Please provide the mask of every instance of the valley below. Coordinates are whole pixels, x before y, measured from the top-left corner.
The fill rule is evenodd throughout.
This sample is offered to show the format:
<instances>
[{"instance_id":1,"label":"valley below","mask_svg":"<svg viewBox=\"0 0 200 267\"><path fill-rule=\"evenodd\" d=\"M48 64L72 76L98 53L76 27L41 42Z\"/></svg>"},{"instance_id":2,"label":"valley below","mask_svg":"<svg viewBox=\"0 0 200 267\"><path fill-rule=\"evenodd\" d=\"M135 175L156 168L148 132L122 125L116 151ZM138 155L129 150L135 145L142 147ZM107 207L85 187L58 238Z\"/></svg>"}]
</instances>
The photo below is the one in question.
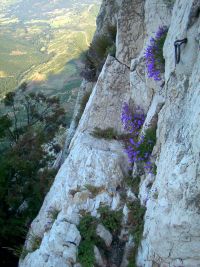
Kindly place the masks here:
<instances>
[{"instance_id":1,"label":"valley below","mask_svg":"<svg viewBox=\"0 0 200 267\"><path fill-rule=\"evenodd\" d=\"M81 58L82 53L86 50L92 39L96 26L95 20L100 6L100 0L86 0L82 1L68 0L3 0L0 4L0 100L9 92L16 90L19 85L24 81L28 82L28 90L36 92L39 91L48 96L59 96L61 103L65 103L65 108L69 115L72 113L78 89L81 82L80 74Z\"/></svg>"}]
</instances>

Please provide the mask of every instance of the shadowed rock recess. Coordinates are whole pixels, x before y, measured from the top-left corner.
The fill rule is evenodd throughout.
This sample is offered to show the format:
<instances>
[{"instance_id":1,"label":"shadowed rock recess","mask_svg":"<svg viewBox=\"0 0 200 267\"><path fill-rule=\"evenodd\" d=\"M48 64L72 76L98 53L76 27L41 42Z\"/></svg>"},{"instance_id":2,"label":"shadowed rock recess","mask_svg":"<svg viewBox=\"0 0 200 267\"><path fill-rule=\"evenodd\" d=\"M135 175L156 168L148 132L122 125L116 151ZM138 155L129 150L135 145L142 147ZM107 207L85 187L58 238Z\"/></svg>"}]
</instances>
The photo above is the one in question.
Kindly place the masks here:
<instances>
[{"instance_id":1,"label":"shadowed rock recess","mask_svg":"<svg viewBox=\"0 0 200 267\"><path fill-rule=\"evenodd\" d=\"M103 0L97 22L95 37L104 33L109 26L117 27L116 44L116 57L108 56L96 83L83 81L78 97L70 130L63 151L62 164L38 215L32 223L19 264L20 267L90 267L94 266L117 267L200 267L200 97L200 0ZM156 142L151 155L151 161L155 170L151 172L144 170L140 161L130 165L125 150L127 143L127 135L121 122L122 107L125 102L133 109L139 107L145 112L145 120L140 133L156 126ZM144 55L151 38L161 26L167 26L168 32L162 49L165 65L160 82L149 78ZM180 63L175 65L174 41L187 38L187 42L180 46ZM87 92L91 93L84 110L80 103ZM94 130L99 132L94 135Z\"/></svg>"}]
</instances>

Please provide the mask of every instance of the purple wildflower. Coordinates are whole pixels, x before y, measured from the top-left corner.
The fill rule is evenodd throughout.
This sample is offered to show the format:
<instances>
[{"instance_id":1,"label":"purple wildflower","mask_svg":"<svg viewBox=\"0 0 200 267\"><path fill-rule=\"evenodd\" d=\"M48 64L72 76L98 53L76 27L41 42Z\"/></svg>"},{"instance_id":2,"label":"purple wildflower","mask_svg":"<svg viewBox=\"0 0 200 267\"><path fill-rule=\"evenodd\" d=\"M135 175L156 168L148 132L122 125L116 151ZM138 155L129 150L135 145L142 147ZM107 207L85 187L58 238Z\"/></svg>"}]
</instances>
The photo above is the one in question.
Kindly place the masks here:
<instances>
[{"instance_id":1,"label":"purple wildflower","mask_svg":"<svg viewBox=\"0 0 200 267\"><path fill-rule=\"evenodd\" d=\"M144 160L145 159L139 156L140 152L138 149L143 140L143 135L140 140L141 141L138 141L138 137L141 129L144 123L145 117L143 110L139 107L136 108L134 113L131 111L129 105L125 102L122 108L121 120L125 130L129 132L133 136L129 140L130 145L125 150L128 156L130 164L131 163L132 163Z\"/></svg>"},{"instance_id":2,"label":"purple wildflower","mask_svg":"<svg viewBox=\"0 0 200 267\"><path fill-rule=\"evenodd\" d=\"M156 81L160 81L161 79L161 73L163 70L164 63L163 52L162 52L165 39L166 39L167 32L168 30L166 26L162 26L164 27L159 27L159 28L155 35L155 38L152 38L151 36L150 43L147 47L144 56L145 54L146 63L147 67L148 75L149 78L153 78Z\"/></svg>"},{"instance_id":3,"label":"purple wildflower","mask_svg":"<svg viewBox=\"0 0 200 267\"><path fill-rule=\"evenodd\" d=\"M121 120L125 130L129 132L132 135L129 139L129 143L126 148L125 151L128 156L129 161L132 165L136 162L141 162L141 161L145 162L145 167L144 165L145 170L149 173L152 173L153 167L152 163L149 161L150 155L151 157L151 152L145 152L145 153L140 151L140 147L145 143L145 136L143 135L139 138L140 131L143 125L145 120L145 116L143 110L139 107L136 108L134 114L131 110L128 104L126 103L125 102L122 108ZM152 144L152 140L148 140L148 144Z\"/></svg>"},{"instance_id":4,"label":"purple wildflower","mask_svg":"<svg viewBox=\"0 0 200 267\"><path fill-rule=\"evenodd\" d=\"M139 107L137 107L134 114L132 112L130 109L128 104L126 103L124 103L122 109L121 120L125 130L132 134L133 134L138 137L139 131L144 123L145 117L143 110ZM133 140L132 138L132 140L131 143Z\"/></svg>"}]
</instances>

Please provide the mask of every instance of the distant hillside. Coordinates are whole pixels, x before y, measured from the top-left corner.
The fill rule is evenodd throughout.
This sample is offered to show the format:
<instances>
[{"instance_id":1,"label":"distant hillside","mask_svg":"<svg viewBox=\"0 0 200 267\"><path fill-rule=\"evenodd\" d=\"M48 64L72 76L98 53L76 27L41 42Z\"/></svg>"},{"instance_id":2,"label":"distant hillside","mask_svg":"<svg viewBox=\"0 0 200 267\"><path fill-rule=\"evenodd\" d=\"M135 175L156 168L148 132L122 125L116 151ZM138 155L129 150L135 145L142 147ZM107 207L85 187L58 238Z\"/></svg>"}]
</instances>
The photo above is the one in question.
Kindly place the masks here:
<instances>
[{"instance_id":1,"label":"distant hillside","mask_svg":"<svg viewBox=\"0 0 200 267\"><path fill-rule=\"evenodd\" d=\"M76 88L80 85L80 81L78 68L80 63L79 56L81 52L87 48L92 38L95 28L95 21L100 5L100 0L48 0L1 0L0 5L0 99L4 96L6 92L14 90L22 81L26 80L30 81L30 90L42 90L49 95L55 94L61 96L63 101L68 101L71 105L76 95Z\"/></svg>"}]
</instances>

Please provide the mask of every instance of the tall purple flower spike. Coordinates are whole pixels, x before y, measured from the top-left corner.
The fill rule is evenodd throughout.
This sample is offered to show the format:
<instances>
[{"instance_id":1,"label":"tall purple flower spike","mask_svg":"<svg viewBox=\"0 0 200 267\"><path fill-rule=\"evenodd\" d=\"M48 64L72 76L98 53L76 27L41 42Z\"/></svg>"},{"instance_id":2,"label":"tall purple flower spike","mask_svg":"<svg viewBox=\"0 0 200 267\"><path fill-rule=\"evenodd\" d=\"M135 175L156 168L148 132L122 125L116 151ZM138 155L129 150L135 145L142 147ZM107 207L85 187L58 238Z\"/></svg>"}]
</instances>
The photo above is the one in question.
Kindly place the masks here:
<instances>
[{"instance_id":1,"label":"tall purple flower spike","mask_svg":"<svg viewBox=\"0 0 200 267\"><path fill-rule=\"evenodd\" d=\"M162 64L163 64L157 56L157 55L161 55L162 53L163 46L159 46L159 42L162 38L166 36L168 30L166 26L162 26L164 27L159 27L159 28L155 35L155 39L151 37L150 42L150 44L148 45L144 54L146 61L146 63L148 75L149 78L153 78L156 81L160 81L161 79L161 69L163 68Z\"/></svg>"},{"instance_id":2,"label":"tall purple flower spike","mask_svg":"<svg viewBox=\"0 0 200 267\"><path fill-rule=\"evenodd\" d=\"M138 142L138 137L141 129L144 123L145 119L144 111L139 107L136 108L134 114L131 110L128 104L124 103L122 108L121 119L124 129L129 132L132 136L133 137L129 139L129 145L126 147L125 152L127 153L130 165L131 164L135 164L133 163L142 161L146 162L146 163L144 168L148 171L146 172L152 173L152 164L149 160L150 155L149 153L145 153L144 157L140 156L139 146L144 142L144 136L141 136L139 141Z\"/></svg>"},{"instance_id":3,"label":"tall purple flower spike","mask_svg":"<svg viewBox=\"0 0 200 267\"><path fill-rule=\"evenodd\" d=\"M122 108L121 120L125 130L132 134L136 136L139 134L139 130L140 130L144 122L145 118L145 116L143 110L139 107L136 108L134 115L130 109L128 104L126 103L125 102Z\"/></svg>"}]
</instances>

